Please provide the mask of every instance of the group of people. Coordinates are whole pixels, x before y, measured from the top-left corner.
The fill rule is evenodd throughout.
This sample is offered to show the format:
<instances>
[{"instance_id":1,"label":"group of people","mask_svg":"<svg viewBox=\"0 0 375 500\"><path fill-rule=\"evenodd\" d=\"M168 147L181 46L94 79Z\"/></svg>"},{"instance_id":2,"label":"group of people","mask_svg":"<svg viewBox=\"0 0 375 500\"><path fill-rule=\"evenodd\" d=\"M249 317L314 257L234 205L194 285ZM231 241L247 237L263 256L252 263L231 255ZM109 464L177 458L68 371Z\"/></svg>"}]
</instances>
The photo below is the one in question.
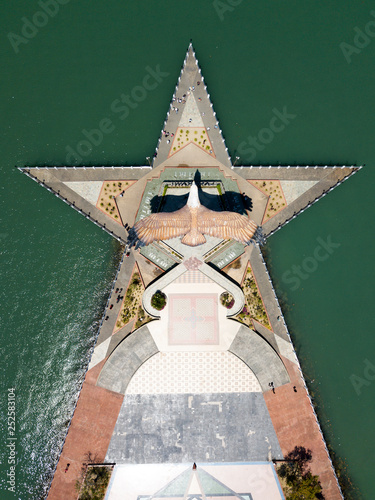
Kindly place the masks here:
<instances>
[{"instance_id":1,"label":"group of people","mask_svg":"<svg viewBox=\"0 0 375 500\"><path fill-rule=\"evenodd\" d=\"M124 288L116 288L116 289L115 293L119 293L119 295L117 297L116 302L118 303L125 297L120 295L123 289Z\"/></svg>"},{"instance_id":2,"label":"group of people","mask_svg":"<svg viewBox=\"0 0 375 500\"><path fill-rule=\"evenodd\" d=\"M172 99L172 103L176 102L181 104L185 104L186 102L186 94L184 94L182 98L173 97ZM172 110L178 113L179 109L178 107L174 106L172 106Z\"/></svg>"},{"instance_id":3,"label":"group of people","mask_svg":"<svg viewBox=\"0 0 375 500\"><path fill-rule=\"evenodd\" d=\"M195 86L190 86L186 95L186 92L181 98L173 97L172 99L172 103L177 102L175 103L185 104L187 95L189 95L191 91L195 91ZM179 112L179 108L175 106L172 106L172 110L176 112L177 113ZM197 81L197 85L200 85L200 81ZM200 101L203 99L199 98L197 99Z\"/></svg>"},{"instance_id":4,"label":"group of people","mask_svg":"<svg viewBox=\"0 0 375 500\"><path fill-rule=\"evenodd\" d=\"M119 294L116 299L116 303L118 303L125 297L120 295L123 290L123 288L116 288L115 292L116 294L119 293ZM111 304L109 308L111 311L113 308L113 304ZM109 318L108 314L105 318L105 320L108 320Z\"/></svg>"},{"instance_id":5,"label":"group of people","mask_svg":"<svg viewBox=\"0 0 375 500\"><path fill-rule=\"evenodd\" d=\"M174 133L166 132L168 131L163 130L162 133L167 139L169 136L174 137Z\"/></svg>"},{"instance_id":6,"label":"group of people","mask_svg":"<svg viewBox=\"0 0 375 500\"><path fill-rule=\"evenodd\" d=\"M187 97L190 93L195 91L195 86L190 86L187 92L188 93L183 94L182 97L173 97L172 100L172 104L175 103L184 104L186 103L186 99ZM167 141L167 144L170 144L171 140L170 141L169 137L173 138L174 136L175 135L164 130L163 129L162 134L166 137ZM173 105L172 107L172 111L175 111L176 115L179 111L178 107ZM198 97L198 101L202 101L202 97ZM199 86L201 82L197 81L196 85ZM217 123L214 127L214 128L218 129L218 125ZM189 118L189 123L191 123L193 119ZM202 112L202 116L204 116L205 112ZM155 152L154 157L158 156ZM210 128L211 127L207 127L208 132ZM202 143L205 144L206 140ZM209 153L212 153L211 149Z\"/></svg>"},{"instance_id":7,"label":"group of people","mask_svg":"<svg viewBox=\"0 0 375 500\"><path fill-rule=\"evenodd\" d=\"M274 384L272 381L268 384L269 386L272 390L275 395L275 389ZM294 384L293 389L293 390L295 393L298 392L296 387Z\"/></svg>"},{"instance_id":8,"label":"group of people","mask_svg":"<svg viewBox=\"0 0 375 500\"><path fill-rule=\"evenodd\" d=\"M169 137L174 137L174 133L166 132L168 131L163 130L162 133L167 139L167 144L170 144L170 140Z\"/></svg>"}]
</instances>

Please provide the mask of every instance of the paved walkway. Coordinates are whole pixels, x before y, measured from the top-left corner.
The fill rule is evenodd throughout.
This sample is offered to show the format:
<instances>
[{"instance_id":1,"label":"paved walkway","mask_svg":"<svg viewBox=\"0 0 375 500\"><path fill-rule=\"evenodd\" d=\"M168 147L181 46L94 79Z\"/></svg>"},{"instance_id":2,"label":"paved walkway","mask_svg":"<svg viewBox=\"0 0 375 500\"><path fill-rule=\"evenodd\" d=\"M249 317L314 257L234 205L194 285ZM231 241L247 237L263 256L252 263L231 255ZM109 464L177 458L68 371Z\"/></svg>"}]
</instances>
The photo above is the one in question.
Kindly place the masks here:
<instances>
[{"instance_id":1,"label":"paved walkway","mask_svg":"<svg viewBox=\"0 0 375 500\"><path fill-rule=\"evenodd\" d=\"M265 400L284 455L293 450L295 446L303 446L312 451L311 472L319 476L323 489L324 497L328 500L341 500L342 497L317 421L312 409L304 384L297 366L284 358L283 360L288 370L291 379L290 383L276 389L275 394L270 391L265 394ZM296 387L297 393L292 388Z\"/></svg>"},{"instance_id":2,"label":"paved walkway","mask_svg":"<svg viewBox=\"0 0 375 500\"><path fill-rule=\"evenodd\" d=\"M224 142L216 115L214 111L199 67L192 46L188 50L173 98L177 100L172 101L167 116L163 129L168 132L175 132L178 127L194 126L194 124L201 125L203 124L208 133L215 157L222 164L228 167L231 167L230 159ZM168 157L173 142L167 143L170 138L162 135L159 141L157 152L153 166L156 167L163 163ZM190 105L193 112L188 114L188 116L184 115L184 108L187 103L189 106L189 95L193 95L194 105ZM187 163L189 165L204 165L205 163L197 163L196 147L191 144L194 149L194 154L191 162ZM200 121L198 124L193 108L198 108ZM182 153L177 153L174 158L175 166L180 161L176 158ZM210 157L210 155L202 151L202 156ZM179 98L186 103L178 102ZM188 121L186 125L186 117Z\"/></svg>"},{"instance_id":3,"label":"paved walkway","mask_svg":"<svg viewBox=\"0 0 375 500\"><path fill-rule=\"evenodd\" d=\"M89 370L95 366L110 354L123 339L133 331L134 319L114 334L115 326L122 304L122 300L117 301L117 297L125 294L128 286L136 263L133 250L127 258L123 253L115 279L113 283L104 313L103 320L95 347L89 366Z\"/></svg>"},{"instance_id":4,"label":"paved walkway","mask_svg":"<svg viewBox=\"0 0 375 500\"><path fill-rule=\"evenodd\" d=\"M97 385L117 393L124 394L131 379L142 364L148 360L152 356L158 352L158 348L146 324L139 329L124 339L117 347L106 361L102 369L98 378Z\"/></svg>"},{"instance_id":5,"label":"paved walkway","mask_svg":"<svg viewBox=\"0 0 375 500\"><path fill-rule=\"evenodd\" d=\"M198 268L188 271L190 258L186 263L178 266L164 275L147 288L143 296L144 306L147 311L161 319L146 325L125 339L113 352L107 361L100 375L98 385L123 394L127 391L127 387L135 373L149 358L159 351L166 354L172 352L186 353L201 352L225 352L229 350L245 363L258 379L263 391L267 391L271 382L277 387L290 381L288 375L275 351L263 337L237 322L226 318L227 310L219 304L219 296L223 290L227 289L236 297L237 289L240 293L240 310L243 305L243 292L223 275L196 259ZM154 311L150 303L151 297L156 290L161 290L167 295L167 306L161 311ZM230 310L230 316L237 311ZM189 279L183 279L188 274Z\"/></svg>"}]
</instances>

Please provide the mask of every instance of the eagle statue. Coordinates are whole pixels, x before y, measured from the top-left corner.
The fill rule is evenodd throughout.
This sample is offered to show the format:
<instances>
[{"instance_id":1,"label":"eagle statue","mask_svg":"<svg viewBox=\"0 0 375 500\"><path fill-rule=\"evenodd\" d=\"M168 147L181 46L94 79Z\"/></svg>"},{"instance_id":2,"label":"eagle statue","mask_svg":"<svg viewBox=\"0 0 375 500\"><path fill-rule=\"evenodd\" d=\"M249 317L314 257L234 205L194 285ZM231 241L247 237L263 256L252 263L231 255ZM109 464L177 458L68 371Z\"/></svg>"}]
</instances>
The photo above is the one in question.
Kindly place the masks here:
<instances>
[{"instance_id":1,"label":"eagle statue","mask_svg":"<svg viewBox=\"0 0 375 500\"><path fill-rule=\"evenodd\" d=\"M193 247L206 243L205 234L226 240L233 239L245 244L249 244L257 229L257 224L248 217L235 212L227 211L215 212L200 204L197 186L193 180L186 205L177 211L152 214L138 221L129 232L128 246L131 246L137 242L137 246L147 245L155 241L166 240L177 237L182 236L181 243Z\"/></svg>"}]
</instances>

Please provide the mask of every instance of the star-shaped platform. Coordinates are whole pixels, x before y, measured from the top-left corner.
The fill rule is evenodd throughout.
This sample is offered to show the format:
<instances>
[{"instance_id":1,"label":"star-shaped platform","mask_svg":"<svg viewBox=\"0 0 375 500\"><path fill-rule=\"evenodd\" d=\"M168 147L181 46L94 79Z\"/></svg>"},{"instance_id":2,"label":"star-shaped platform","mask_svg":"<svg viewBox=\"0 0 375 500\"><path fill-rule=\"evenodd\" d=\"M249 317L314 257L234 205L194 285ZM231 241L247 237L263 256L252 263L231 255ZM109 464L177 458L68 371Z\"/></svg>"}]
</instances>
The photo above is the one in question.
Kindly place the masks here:
<instances>
[{"instance_id":1,"label":"star-shaped platform","mask_svg":"<svg viewBox=\"0 0 375 500\"><path fill-rule=\"evenodd\" d=\"M270 498L282 498L273 460L280 460L296 446L305 446L313 451L312 473L319 475L325 497L339 500L342 496L290 337L259 247L207 236L206 244L195 247L183 245L180 238L156 242L136 251L127 249L128 230L139 220L155 212L172 212L184 206L193 180L198 183L200 203L214 211L228 210L250 215L268 237L358 170L357 166L233 166L193 48L190 44L151 165L138 166L58 167L25 167L20 170L48 189L126 246L100 327L96 344L74 416L49 492L49 499L74 498L74 482L79 473L84 455L89 448L104 463L116 464L106 499L120 498L121 484L131 465L162 471L166 481L155 480L153 484L128 495L153 495L176 483L179 471L187 470L186 464L204 463L207 471L215 476L216 464L230 464L231 476L236 477L236 463L239 473L238 485L231 479L230 491L233 498L243 488L239 471L256 463L265 465L265 483L269 482ZM250 474L246 492L255 500L264 498L259 482ZM191 494L205 490L200 483L208 475L189 474ZM157 290L165 294L166 304L162 311L154 308L152 299ZM68 461L72 466L69 476L62 473ZM167 464L174 464L176 473L169 473Z\"/></svg>"}]
</instances>

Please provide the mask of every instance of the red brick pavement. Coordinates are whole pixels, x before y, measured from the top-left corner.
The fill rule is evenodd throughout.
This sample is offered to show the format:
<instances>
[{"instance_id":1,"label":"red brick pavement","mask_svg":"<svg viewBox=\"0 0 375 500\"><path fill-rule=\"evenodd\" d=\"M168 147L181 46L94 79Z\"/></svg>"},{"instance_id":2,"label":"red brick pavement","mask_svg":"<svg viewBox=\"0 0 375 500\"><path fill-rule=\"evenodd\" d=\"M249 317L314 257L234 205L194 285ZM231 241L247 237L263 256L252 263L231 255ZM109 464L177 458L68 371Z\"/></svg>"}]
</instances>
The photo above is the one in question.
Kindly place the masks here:
<instances>
[{"instance_id":1,"label":"red brick pavement","mask_svg":"<svg viewBox=\"0 0 375 500\"><path fill-rule=\"evenodd\" d=\"M48 496L48 500L72 500L77 498L77 492L75 488L75 484L81 473L82 465L85 461L85 455L90 451L92 455L96 454L98 461L103 462L106 454L113 431L123 400L123 395L95 386L96 381L105 360L88 372L80 394L78 402L58 464ZM68 472L64 473L67 463L71 463Z\"/></svg>"},{"instance_id":2,"label":"red brick pavement","mask_svg":"<svg viewBox=\"0 0 375 500\"><path fill-rule=\"evenodd\" d=\"M316 419L313 412L297 366L284 357L283 360L291 379L291 383L277 388L274 395L271 390L263 394L284 456L296 446L302 446L312 451L311 472L319 476L322 486L324 495L326 500L337 500L342 499L330 461L328 457ZM297 393L292 389L296 385Z\"/></svg>"}]
</instances>

